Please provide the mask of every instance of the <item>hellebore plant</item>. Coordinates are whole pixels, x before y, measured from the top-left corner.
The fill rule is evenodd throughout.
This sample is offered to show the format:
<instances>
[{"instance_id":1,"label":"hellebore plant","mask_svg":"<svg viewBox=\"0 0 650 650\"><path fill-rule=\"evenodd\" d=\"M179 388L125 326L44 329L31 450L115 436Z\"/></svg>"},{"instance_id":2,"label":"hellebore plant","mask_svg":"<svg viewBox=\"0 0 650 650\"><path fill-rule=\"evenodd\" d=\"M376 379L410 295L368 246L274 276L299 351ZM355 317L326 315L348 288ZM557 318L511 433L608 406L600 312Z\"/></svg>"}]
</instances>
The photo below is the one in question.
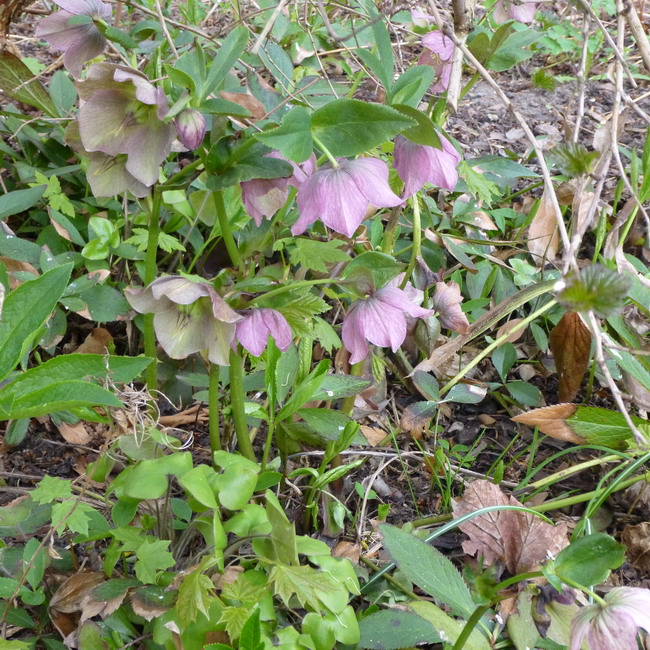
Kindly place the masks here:
<instances>
[{"instance_id":1,"label":"hellebore plant","mask_svg":"<svg viewBox=\"0 0 650 650\"><path fill-rule=\"evenodd\" d=\"M320 169L307 178L301 185L297 194L297 203L300 215L290 231L295 235L301 234L313 223L319 219L332 230L351 238L366 216L369 204L378 207L393 207L402 203L402 199L392 192L388 183L388 166L382 161L374 158L362 157L354 160L331 161L331 165Z\"/></svg>"},{"instance_id":2,"label":"hellebore plant","mask_svg":"<svg viewBox=\"0 0 650 650\"><path fill-rule=\"evenodd\" d=\"M106 63L91 65L86 81L77 82L80 99L84 102L80 109L78 119L80 139L85 150L89 152L100 152L111 157L126 154L126 171L148 188L158 181L160 166L169 154L176 132L173 126L162 121L168 110L168 104L164 93L151 84L145 76L133 69Z\"/></svg>"},{"instance_id":3,"label":"hellebore plant","mask_svg":"<svg viewBox=\"0 0 650 650\"><path fill-rule=\"evenodd\" d=\"M571 623L569 650L580 650L586 635L590 650L636 650L638 627L650 633L650 590L646 589L626 587L616 587L605 595L602 602L584 607L575 615Z\"/></svg>"},{"instance_id":4,"label":"hellebore plant","mask_svg":"<svg viewBox=\"0 0 650 650\"><path fill-rule=\"evenodd\" d=\"M465 314L460 307L463 300L459 285L454 282L447 283L441 282L436 282L435 291L430 301L431 308L434 309L440 322L441 326L456 332L463 334L467 332L469 326L469 322Z\"/></svg>"},{"instance_id":5,"label":"hellebore plant","mask_svg":"<svg viewBox=\"0 0 650 650\"><path fill-rule=\"evenodd\" d=\"M381 347L390 347L395 353L405 340L407 333L407 316L415 318L425 318L432 315L433 311L419 307L424 294L408 284L405 290L389 285L374 292L364 300L355 301L348 310L345 316L342 328L342 340L345 347L351 354L350 363L355 364L365 359L369 351L368 342Z\"/></svg>"},{"instance_id":6,"label":"hellebore plant","mask_svg":"<svg viewBox=\"0 0 650 650\"><path fill-rule=\"evenodd\" d=\"M493 18L496 23L504 23L510 20L515 20L524 23L528 23L533 21L535 17L537 5L541 0L497 0L494 7Z\"/></svg>"},{"instance_id":7,"label":"hellebore plant","mask_svg":"<svg viewBox=\"0 0 650 650\"><path fill-rule=\"evenodd\" d=\"M269 335L273 340L276 346L283 352L289 348L293 339L293 335L290 327L284 316L278 311L267 308L257 308L241 312L244 318L236 324L236 338L248 352L257 357L261 356L267 346Z\"/></svg>"},{"instance_id":8,"label":"hellebore plant","mask_svg":"<svg viewBox=\"0 0 650 650\"><path fill-rule=\"evenodd\" d=\"M418 62L421 65L430 65L435 71L437 81L430 88L431 92L441 92L447 90L450 80L454 50L454 46L453 41L446 36L440 31L434 31L426 34L422 38L422 44L425 49L421 55Z\"/></svg>"},{"instance_id":9,"label":"hellebore plant","mask_svg":"<svg viewBox=\"0 0 650 650\"><path fill-rule=\"evenodd\" d=\"M284 178L266 179L255 179L241 183L242 199L246 211L253 219L257 226L261 225L263 218L271 218L285 205L289 194L289 187L299 188L316 169L316 157L312 155L309 159L300 165L289 161L294 171L292 176ZM267 153L266 157L286 160L278 151Z\"/></svg>"},{"instance_id":10,"label":"hellebore plant","mask_svg":"<svg viewBox=\"0 0 650 650\"><path fill-rule=\"evenodd\" d=\"M63 50L64 54L64 64L67 70L76 78L80 77L83 64L99 55L105 50L107 43L106 39L98 28L95 21L109 21L111 17L111 7L100 0L54 0L61 10L42 19L38 24L35 35L44 39L56 48ZM79 17L88 17L87 21L80 22Z\"/></svg>"},{"instance_id":11,"label":"hellebore plant","mask_svg":"<svg viewBox=\"0 0 650 650\"><path fill-rule=\"evenodd\" d=\"M204 138L206 131L206 120L203 114L199 111L193 108L189 108L182 111L173 121L175 127L181 144L189 150L195 150L200 146Z\"/></svg>"},{"instance_id":12,"label":"hellebore plant","mask_svg":"<svg viewBox=\"0 0 650 650\"><path fill-rule=\"evenodd\" d=\"M458 180L458 174L456 167L462 157L444 136L439 135L442 146L441 150L431 146L417 144L398 134L395 139L394 152L394 165L400 177L404 182L404 198L408 198L417 192L427 183L452 191Z\"/></svg>"}]
</instances>

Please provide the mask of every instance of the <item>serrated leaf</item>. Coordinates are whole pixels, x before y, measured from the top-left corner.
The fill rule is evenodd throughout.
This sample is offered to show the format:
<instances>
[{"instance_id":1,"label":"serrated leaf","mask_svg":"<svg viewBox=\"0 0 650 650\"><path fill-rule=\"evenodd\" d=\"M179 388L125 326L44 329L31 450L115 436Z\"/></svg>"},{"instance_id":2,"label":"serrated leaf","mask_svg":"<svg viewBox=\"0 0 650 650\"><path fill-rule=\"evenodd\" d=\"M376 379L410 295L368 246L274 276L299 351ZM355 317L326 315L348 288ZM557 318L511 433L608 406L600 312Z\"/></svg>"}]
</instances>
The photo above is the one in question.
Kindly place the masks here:
<instances>
[{"instance_id":1,"label":"serrated leaf","mask_svg":"<svg viewBox=\"0 0 650 650\"><path fill-rule=\"evenodd\" d=\"M324 242L307 238L299 237L291 241L294 245L290 252L290 262L293 265L323 273L328 273L328 264L333 264L339 262L349 262L350 256L339 248L345 243L336 239Z\"/></svg>"},{"instance_id":2,"label":"serrated leaf","mask_svg":"<svg viewBox=\"0 0 650 650\"><path fill-rule=\"evenodd\" d=\"M186 626L190 623L197 620L199 611L209 620L209 610L211 601L214 599L211 593L214 589L214 585L208 576L203 573L200 568L186 575L179 589L178 597L176 605L176 610L181 621Z\"/></svg>"},{"instance_id":3,"label":"serrated leaf","mask_svg":"<svg viewBox=\"0 0 650 650\"><path fill-rule=\"evenodd\" d=\"M312 134L335 156L348 157L363 153L384 142L393 138L397 133L416 125L415 121L388 107L352 99L339 99L330 102L312 114Z\"/></svg>"},{"instance_id":4,"label":"serrated leaf","mask_svg":"<svg viewBox=\"0 0 650 650\"><path fill-rule=\"evenodd\" d=\"M32 501L41 504L51 503L59 499L67 499L72 496L71 481L47 475L46 475L30 493Z\"/></svg>"},{"instance_id":5,"label":"serrated leaf","mask_svg":"<svg viewBox=\"0 0 650 650\"><path fill-rule=\"evenodd\" d=\"M135 565L135 573L137 578L142 582L146 584L155 584L158 571L174 566L175 561L171 553L167 550L170 544L170 540L147 540L135 550L138 560Z\"/></svg>"},{"instance_id":6,"label":"serrated leaf","mask_svg":"<svg viewBox=\"0 0 650 650\"><path fill-rule=\"evenodd\" d=\"M15 55L5 49L0 52L0 89L8 96L45 112L51 117L58 117L56 109L49 95L39 80L35 78L27 66Z\"/></svg>"},{"instance_id":7,"label":"serrated leaf","mask_svg":"<svg viewBox=\"0 0 650 650\"><path fill-rule=\"evenodd\" d=\"M624 417L620 412L597 407L578 406L574 414L567 418L566 422L576 434L586 440L588 444L601 445L615 449L627 448L627 442L633 435ZM636 426L644 426L648 423L639 417L630 416Z\"/></svg>"},{"instance_id":8,"label":"serrated leaf","mask_svg":"<svg viewBox=\"0 0 650 650\"><path fill-rule=\"evenodd\" d=\"M408 579L434 598L450 607L452 613L467 618L472 614L476 607L469 590L458 571L449 559L432 546L395 526L381 525L380 530L383 537L383 544L393 560Z\"/></svg>"},{"instance_id":9,"label":"serrated leaf","mask_svg":"<svg viewBox=\"0 0 650 650\"><path fill-rule=\"evenodd\" d=\"M631 283L629 277L618 273L601 265L595 264L582 269L579 273L567 278L565 287L558 295L558 301L568 309L583 312L593 310L596 315L605 318L615 314L620 311L627 296Z\"/></svg>"},{"instance_id":10,"label":"serrated leaf","mask_svg":"<svg viewBox=\"0 0 650 650\"><path fill-rule=\"evenodd\" d=\"M291 599L295 596L302 607L309 605L314 611L318 611L323 607L335 613L340 613L347 606L348 598L348 591L345 586L335 580L329 573L315 569L309 566L293 566L275 565L271 571L269 578L274 587L275 593L282 599L286 606L290 606Z\"/></svg>"}]
</instances>

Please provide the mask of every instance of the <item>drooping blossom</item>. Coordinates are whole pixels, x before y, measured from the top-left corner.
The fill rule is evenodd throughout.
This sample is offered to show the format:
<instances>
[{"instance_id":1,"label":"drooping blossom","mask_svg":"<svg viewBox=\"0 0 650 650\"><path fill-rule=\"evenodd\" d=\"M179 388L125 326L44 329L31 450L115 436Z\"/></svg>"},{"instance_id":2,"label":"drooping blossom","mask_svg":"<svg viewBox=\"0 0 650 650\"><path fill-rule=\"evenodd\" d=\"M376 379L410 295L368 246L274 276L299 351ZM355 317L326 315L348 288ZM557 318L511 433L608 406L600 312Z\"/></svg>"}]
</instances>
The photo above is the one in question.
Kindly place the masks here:
<instances>
[{"instance_id":1,"label":"drooping blossom","mask_svg":"<svg viewBox=\"0 0 650 650\"><path fill-rule=\"evenodd\" d=\"M459 333L464 334L470 325L465 314L461 309L462 297L459 285L454 282L437 282L435 286L435 291L431 299L431 306L436 312L441 325L446 328Z\"/></svg>"},{"instance_id":2,"label":"drooping blossom","mask_svg":"<svg viewBox=\"0 0 650 650\"><path fill-rule=\"evenodd\" d=\"M350 363L356 363L364 359L369 352L368 343L383 347L390 347L394 353L403 343L407 334L407 317L424 318L432 315L433 311L419 307L423 297L422 292L407 284L407 291L388 285L372 293L364 300L355 301L348 310L342 326L342 340L345 347L351 354Z\"/></svg>"},{"instance_id":3,"label":"drooping blossom","mask_svg":"<svg viewBox=\"0 0 650 650\"><path fill-rule=\"evenodd\" d=\"M493 18L495 22L499 24L504 23L510 20L515 20L524 23L528 23L533 21L535 17L537 5L541 0L497 0L494 7Z\"/></svg>"},{"instance_id":4,"label":"drooping blossom","mask_svg":"<svg viewBox=\"0 0 650 650\"><path fill-rule=\"evenodd\" d=\"M392 192L388 183L388 167L383 161L373 158L364 157L353 160L340 160L337 167L325 166L307 178L298 189L297 202L300 216L291 229L293 235L303 234L307 227L319 219L331 229L351 238L365 217L369 204L378 207L393 207L402 203L402 199Z\"/></svg>"},{"instance_id":5,"label":"drooping blossom","mask_svg":"<svg viewBox=\"0 0 650 650\"><path fill-rule=\"evenodd\" d=\"M154 313L154 329L160 345L171 358L182 359L196 352L207 351L207 357L210 362L220 365L229 365L229 356L230 346L235 337L237 323L243 320L243 316L234 311L209 283L201 281L194 282L181 276L166 276L156 280L145 288L127 288L125 292L127 300L136 311L147 314Z\"/></svg>"},{"instance_id":6,"label":"drooping blossom","mask_svg":"<svg viewBox=\"0 0 650 650\"><path fill-rule=\"evenodd\" d=\"M75 151L83 155L88 161L86 176L93 195L98 198L107 197L112 197L123 192L130 191L136 198L142 198L150 194L150 189L129 173L126 167L127 157L124 153L116 156L109 156L101 152L89 152L84 149L80 139L78 123L74 121L67 126L64 138L66 143Z\"/></svg>"},{"instance_id":7,"label":"drooping blossom","mask_svg":"<svg viewBox=\"0 0 650 650\"><path fill-rule=\"evenodd\" d=\"M86 81L77 82L80 99L84 102L80 108L78 120L81 141L85 150L89 152L101 152L111 157L127 154L126 168L130 174L149 188L158 180L160 166L169 154L176 134L173 125L165 123L163 119L168 110L168 103L162 90L155 87L142 73L127 67L104 63L91 65Z\"/></svg>"},{"instance_id":8,"label":"drooping blossom","mask_svg":"<svg viewBox=\"0 0 650 650\"><path fill-rule=\"evenodd\" d=\"M94 22L98 20L109 21L111 17L111 7L100 0L54 0L61 10L43 18L38 24L35 35L44 39L56 48L63 50L65 67L76 78L80 77L83 64L101 54L106 47L107 41ZM90 19L86 22L69 21L78 16L86 16Z\"/></svg>"},{"instance_id":9,"label":"drooping blossom","mask_svg":"<svg viewBox=\"0 0 650 650\"><path fill-rule=\"evenodd\" d=\"M630 587L618 587L612 589L604 598L605 604L595 604L581 608L571 621L569 650L580 650L586 635L590 650L637 650L638 645L636 639L639 627L650 633L650 590Z\"/></svg>"},{"instance_id":10,"label":"drooping blossom","mask_svg":"<svg viewBox=\"0 0 650 650\"><path fill-rule=\"evenodd\" d=\"M265 308L255 308L242 313L243 319L236 324L236 338L246 350L255 356L260 356L266 347L270 335L273 339L276 345L281 351L287 351L293 339L291 328L283 315L276 310Z\"/></svg>"},{"instance_id":11,"label":"drooping blossom","mask_svg":"<svg viewBox=\"0 0 650 650\"><path fill-rule=\"evenodd\" d=\"M444 35L441 31L437 30L426 34L422 38L422 44L425 49L422 53L418 61L419 65L429 65L433 67L436 74L436 80L430 88L431 92L441 92L447 90L450 80L454 50L454 43L450 38Z\"/></svg>"},{"instance_id":12,"label":"drooping blossom","mask_svg":"<svg viewBox=\"0 0 650 650\"><path fill-rule=\"evenodd\" d=\"M421 189L427 182L442 188L453 190L458 180L458 174L456 167L462 157L444 136L438 135L442 145L442 149L414 143L401 135L395 137L394 156L394 165L400 177L405 183L404 192L404 198L411 196Z\"/></svg>"},{"instance_id":13,"label":"drooping blossom","mask_svg":"<svg viewBox=\"0 0 650 650\"><path fill-rule=\"evenodd\" d=\"M292 176L272 179L255 179L241 183L242 199L246 211L253 219L258 227L262 224L262 218L271 218L287 202L289 187L299 188L302 184L314 171L316 167L316 159L313 154L308 160L299 165L291 161L287 161L293 166L293 172ZM277 151L272 151L265 156L286 161L286 159Z\"/></svg>"},{"instance_id":14,"label":"drooping blossom","mask_svg":"<svg viewBox=\"0 0 650 650\"><path fill-rule=\"evenodd\" d=\"M183 146L190 150L196 150L201 144L206 132L206 119L200 111L190 108L182 111L173 121L179 139Z\"/></svg>"}]
</instances>

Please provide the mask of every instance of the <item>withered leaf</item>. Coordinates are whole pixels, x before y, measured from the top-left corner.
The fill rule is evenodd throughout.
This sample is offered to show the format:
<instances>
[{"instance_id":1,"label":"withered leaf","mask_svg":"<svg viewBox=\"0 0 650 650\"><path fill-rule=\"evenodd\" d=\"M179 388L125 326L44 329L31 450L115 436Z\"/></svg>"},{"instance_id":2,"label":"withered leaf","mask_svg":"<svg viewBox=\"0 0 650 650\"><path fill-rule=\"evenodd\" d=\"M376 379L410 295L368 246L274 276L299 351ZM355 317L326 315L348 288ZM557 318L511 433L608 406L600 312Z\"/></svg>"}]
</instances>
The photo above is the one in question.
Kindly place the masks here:
<instances>
[{"instance_id":1,"label":"withered leaf","mask_svg":"<svg viewBox=\"0 0 650 650\"><path fill-rule=\"evenodd\" d=\"M474 556L482 556L489 565L497 561L503 562L512 575L537 569L550 555L554 556L568 544L566 522L554 526L529 513L508 510L491 512L473 518L460 525L460 529L470 538L462 544L464 552ZM469 485L461 499L453 504L453 513L455 518L488 506L501 505L523 505L513 497L505 495L498 486L486 480L475 480Z\"/></svg>"},{"instance_id":2,"label":"withered leaf","mask_svg":"<svg viewBox=\"0 0 650 650\"><path fill-rule=\"evenodd\" d=\"M255 120L261 119L266 113L266 109L263 104L252 95L248 93L222 91L218 94L224 99L237 104L249 111Z\"/></svg>"},{"instance_id":3,"label":"withered leaf","mask_svg":"<svg viewBox=\"0 0 650 650\"><path fill-rule=\"evenodd\" d=\"M75 351L76 353L91 354L107 354L109 351L109 346L114 340L110 332L104 328L99 327L93 329L83 342L79 346Z\"/></svg>"},{"instance_id":4,"label":"withered leaf","mask_svg":"<svg viewBox=\"0 0 650 650\"><path fill-rule=\"evenodd\" d=\"M537 211L529 227L527 244L530 252L535 258L537 265L543 264L544 260L553 260L557 255L559 244L559 233L558 233L556 216L552 201L548 192L544 191Z\"/></svg>"},{"instance_id":5,"label":"withered leaf","mask_svg":"<svg viewBox=\"0 0 650 650\"><path fill-rule=\"evenodd\" d=\"M627 553L629 560L634 567L645 573L650 572L650 522L644 522L633 526L629 525L625 527L622 536L622 540L627 548Z\"/></svg>"},{"instance_id":6,"label":"withered leaf","mask_svg":"<svg viewBox=\"0 0 650 650\"><path fill-rule=\"evenodd\" d=\"M72 425L62 421L57 426L58 429L62 436L68 443L75 444L86 444L91 440L91 436L88 433L82 421Z\"/></svg>"},{"instance_id":7,"label":"withered leaf","mask_svg":"<svg viewBox=\"0 0 650 650\"><path fill-rule=\"evenodd\" d=\"M569 425L564 421L575 413L577 409L577 405L569 403L564 403L551 406L535 409L511 418L512 420L532 427L536 426L545 434L559 440L573 442L577 444L584 444L588 441L577 435Z\"/></svg>"},{"instance_id":8,"label":"withered leaf","mask_svg":"<svg viewBox=\"0 0 650 650\"><path fill-rule=\"evenodd\" d=\"M558 398L560 402L570 402L575 398L589 364L591 341L591 333L577 312L567 312L553 329L550 334L550 347L556 364L556 368L559 376L559 385Z\"/></svg>"}]
</instances>

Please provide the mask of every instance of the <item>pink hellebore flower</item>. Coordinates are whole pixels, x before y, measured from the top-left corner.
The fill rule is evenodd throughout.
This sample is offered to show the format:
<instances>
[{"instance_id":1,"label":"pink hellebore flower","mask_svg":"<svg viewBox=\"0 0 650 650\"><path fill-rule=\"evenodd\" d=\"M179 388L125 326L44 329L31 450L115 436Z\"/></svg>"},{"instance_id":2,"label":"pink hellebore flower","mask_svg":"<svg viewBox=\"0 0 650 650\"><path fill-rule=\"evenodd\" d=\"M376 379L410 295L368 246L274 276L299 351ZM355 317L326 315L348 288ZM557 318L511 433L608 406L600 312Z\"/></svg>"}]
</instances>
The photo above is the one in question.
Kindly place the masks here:
<instances>
[{"instance_id":1,"label":"pink hellebore flower","mask_svg":"<svg viewBox=\"0 0 650 650\"><path fill-rule=\"evenodd\" d=\"M257 357L261 356L268 342L268 336L272 337L277 347L282 351L287 351L293 339L291 328L283 315L278 311L267 308L257 308L243 313L244 319L236 324L236 338L248 352Z\"/></svg>"},{"instance_id":2,"label":"pink hellebore flower","mask_svg":"<svg viewBox=\"0 0 650 650\"><path fill-rule=\"evenodd\" d=\"M290 161L294 171L292 176L283 178L267 179L255 179L241 183L242 199L246 211L253 219L257 226L261 225L263 217L270 218L287 202L289 186L297 188L313 173L316 167L316 158L313 156L300 165ZM265 156L282 160L286 160L278 151L272 151Z\"/></svg>"},{"instance_id":3,"label":"pink hellebore flower","mask_svg":"<svg viewBox=\"0 0 650 650\"><path fill-rule=\"evenodd\" d=\"M400 177L405 183L404 192L404 198L410 197L422 188L427 182L442 188L453 190L458 180L458 174L456 167L462 157L444 136L440 135L442 149L414 143L401 135L395 137L394 156L394 165Z\"/></svg>"},{"instance_id":4,"label":"pink hellebore flower","mask_svg":"<svg viewBox=\"0 0 650 650\"><path fill-rule=\"evenodd\" d=\"M498 0L494 7L493 18L495 22L500 24L511 20L515 20L524 23L528 23L533 21L535 17L537 4L541 0Z\"/></svg>"},{"instance_id":5,"label":"pink hellebore flower","mask_svg":"<svg viewBox=\"0 0 650 650\"><path fill-rule=\"evenodd\" d=\"M80 77L83 64L101 54L106 47L107 43L106 39L96 26L95 20L109 21L111 17L111 7L100 0L55 0L56 4L60 6L61 10L42 19L38 24L35 35L43 38L52 45L64 51L64 64L67 70L76 78ZM86 16L91 20L77 24L70 24L70 20L77 16Z\"/></svg>"},{"instance_id":6,"label":"pink hellebore flower","mask_svg":"<svg viewBox=\"0 0 650 650\"><path fill-rule=\"evenodd\" d=\"M345 316L342 328L342 340L345 347L351 354L350 363L356 363L364 359L368 353L368 342L381 347L390 347L394 353L403 343L407 334L407 317L424 318L432 315L433 311L417 306L422 299L422 292L408 286L408 292L393 286L386 286L374 292L367 299L355 301L351 306Z\"/></svg>"},{"instance_id":7,"label":"pink hellebore flower","mask_svg":"<svg viewBox=\"0 0 650 650\"><path fill-rule=\"evenodd\" d=\"M459 285L454 282L446 283L437 281L434 295L431 300L431 306L437 313L441 325L446 328L462 334L466 333L469 327L469 322L461 307L462 297Z\"/></svg>"},{"instance_id":8,"label":"pink hellebore flower","mask_svg":"<svg viewBox=\"0 0 650 650\"><path fill-rule=\"evenodd\" d=\"M167 100L162 90L155 87L143 74L131 68L105 63L91 65L86 81L76 83L82 103L78 119L80 136L84 149L89 152L101 152L111 157L127 154L126 168L131 175L149 188L158 180L160 166L169 154L176 134L174 127L162 121L168 110Z\"/></svg>"},{"instance_id":9,"label":"pink hellebore flower","mask_svg":"<svg viewBox=\"0 0 650 650\"><path fill-rule=\"evenodd\" d=\"M436 74L437 81L429 88L433 92L441 92L447 90L449 85L452 66L452 61L454 53L454 46L453 41L438 30L425 34L422 38L422 44L425 49L419 59L418 63L422 65L429 65L433 67Z\"/></svg>"},{"instance_id":10,"label":"pink hellebore flower","mask_svg":"<svg viewBox=\"0 0 650 650\"><path fill-rule=\"evenodd\" d=\"M351 238L365 217L369 203L377 207L393 207L402 203L402 199L393 193L388 183L388 167L383 161L373 158L363 157L353 160L341 160L336 168L327 166L316 172L303 182L298 191L297 202L300 216L291 229L292 234L297 235L303 233L307 227L319 219L332 230Z\"/></svg>"},{"instance_id":11,"label":"pink hellebore flower","mask_svg":"<svg viewBox=\"0 0 650 650\"><path fill-rule=\"evenodd\" d=\"M154 329L161 346L172 359L183 359L196 352L207 351L207 357L210 362L225 366L229 365L229 356L230 346L235 337L236 324L244 318L235 312L208 282L194 282L181 276L168 276L157 279L145 288L126 288L126 298L133 308L140 313L154 313Z\"/></svg>"},{"instance_id":12,"label":"pink hellebore flower","mask_svg":"<svg viewBox=\"0 0 650 650\"><path fill-rule=\"evenodd\" d=\"M650 633L650 590L646 589L626 587L618 587L612 589L604 598L606 605L595 604L581 608L571 621L569 650L580 650L586 634L590 650L637 650L637 629L642 628Z\"/></svg>"},{"instance_id":13,"label":"pink hellebore flower","mask_svg":"<svg viewBox=\"0 0 650 650\"><path fill-rule=\"evenodd\" d=\"M190 108L184 110L173 120L179 139L183 146L190 150L196 150L201 144L206 132L206 120L202 113L195 109Z\"/></svg>"}]
</instances>

